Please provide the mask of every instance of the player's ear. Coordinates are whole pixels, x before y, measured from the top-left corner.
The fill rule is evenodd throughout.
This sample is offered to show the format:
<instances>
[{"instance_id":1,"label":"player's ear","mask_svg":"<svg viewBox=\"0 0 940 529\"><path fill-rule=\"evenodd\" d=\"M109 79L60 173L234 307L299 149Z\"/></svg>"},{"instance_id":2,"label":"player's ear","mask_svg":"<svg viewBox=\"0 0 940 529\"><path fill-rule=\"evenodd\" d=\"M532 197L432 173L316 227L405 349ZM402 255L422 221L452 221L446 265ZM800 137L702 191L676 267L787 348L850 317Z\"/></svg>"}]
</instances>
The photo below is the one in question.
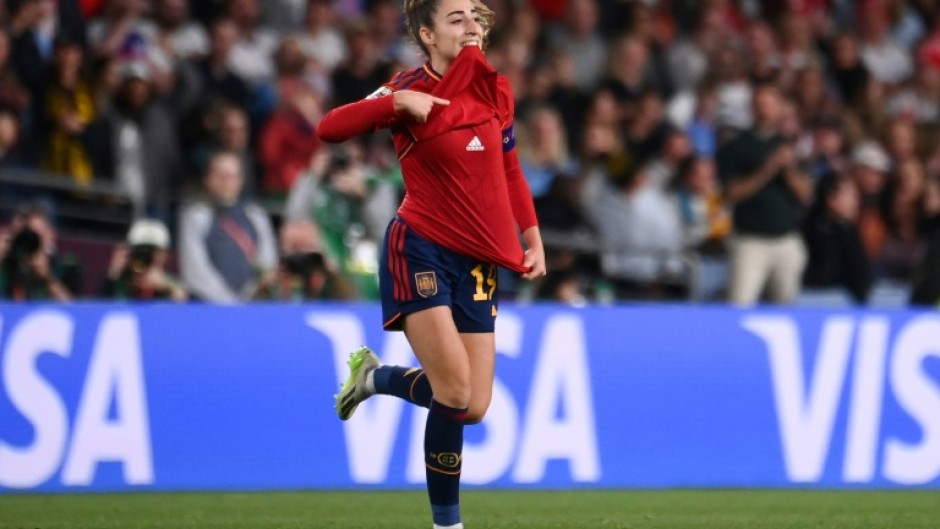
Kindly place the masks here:
<instances>
[{"instance_id":1,"label":"player's ear","mask_svg":"<svg viewBox=\"0 0 940 529\"><path fill-rule=\"evenodd\" d=\"M434 34L432 30L426 26L421 26L419 30L419 35L421 39L425 46L430 46L434 44L435 40Z\"/></svg>"}]
</instances>

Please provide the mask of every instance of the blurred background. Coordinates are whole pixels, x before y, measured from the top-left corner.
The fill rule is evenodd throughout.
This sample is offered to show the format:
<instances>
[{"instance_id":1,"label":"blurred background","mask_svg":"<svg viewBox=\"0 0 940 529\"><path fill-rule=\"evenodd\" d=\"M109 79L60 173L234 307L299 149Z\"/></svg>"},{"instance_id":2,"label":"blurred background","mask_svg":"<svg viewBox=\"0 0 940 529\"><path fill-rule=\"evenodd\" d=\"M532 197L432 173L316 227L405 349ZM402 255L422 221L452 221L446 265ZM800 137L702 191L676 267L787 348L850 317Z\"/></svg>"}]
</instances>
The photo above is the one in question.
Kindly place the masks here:
<instances>
[{"instance_id":1,"label":"blurred background","mask_svg":"<svg viewBox=\"0 0 940 529\"><path fill-rule=\"evenodd\" d=\"M488 59L513 82L518 149L544 232L550 275L533 285L501 276L502 299L523 302L547 300L576 305L633 300L713 302L730 299L739 305L766 302L825 307L931 305L940 302L940 141L940 8L932 1L908 0L489 0L498 17L489 38ZM326 110L367 96L398 71L420 65L424 59L405 38L396 0L6 0L0 11L0 228L3 234L0 297L13 300L130 299L224 302L260 300L375 300L378 244L405 190L387 132L333 146L320 143L314 129ZM784 209L773 208L774 182L748 199L732 188L736 177L786 158L784 174L799 174L806 192ZM781 266L748 256L755 239L769 234L792 243Z\"/></svg>"}]
</instances>

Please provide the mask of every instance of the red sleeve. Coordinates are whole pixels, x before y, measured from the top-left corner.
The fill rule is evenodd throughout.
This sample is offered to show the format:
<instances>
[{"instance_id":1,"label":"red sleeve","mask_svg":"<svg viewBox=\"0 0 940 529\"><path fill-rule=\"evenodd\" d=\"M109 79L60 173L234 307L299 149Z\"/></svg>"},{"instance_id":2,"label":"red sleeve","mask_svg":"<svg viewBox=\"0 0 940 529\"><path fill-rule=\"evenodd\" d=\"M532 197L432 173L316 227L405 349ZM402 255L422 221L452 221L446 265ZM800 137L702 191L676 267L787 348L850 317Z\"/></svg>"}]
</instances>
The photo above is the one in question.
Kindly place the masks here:
<instances>
[{"instance_id":1,"label":"red sleeve","mask_svg":"<svg viewBox=\"0 0 940 529\"><path fill-rule=\"evenodd\" d=\"M317 128L317 133L321 140L332 143L338 143L359 135L390 127L397 122L398 115L394 109L393 96L389 94L380 97L363 99L334 109L324 116Z\"/></svg>"},{"instance_id":2,"label":"red sleeve","mask_svg":"<svg viewBox=\"0 0 940 529\"><path fill-rule=\"evenodd\" d=\"M517 154L515 149L504 153L504 165L510 201L515 219L521 231L525 230L538 224L531 192L519 163Z\"/></svg>"},{"instance_id":3,"label":"red sleeve","mask_svg":"<svg viewBox=\"0 0 940 529\"><path fill-rule=\"evenodd\" d=\"M504 168L511 205L514 217L521 231L525 230L538 224L531 192L518 160L513 131L514 99L510 83L505 76L500 75L497 79L498 93L498 103L503 117L502 130Z\"/></svg>"}]
</instances>

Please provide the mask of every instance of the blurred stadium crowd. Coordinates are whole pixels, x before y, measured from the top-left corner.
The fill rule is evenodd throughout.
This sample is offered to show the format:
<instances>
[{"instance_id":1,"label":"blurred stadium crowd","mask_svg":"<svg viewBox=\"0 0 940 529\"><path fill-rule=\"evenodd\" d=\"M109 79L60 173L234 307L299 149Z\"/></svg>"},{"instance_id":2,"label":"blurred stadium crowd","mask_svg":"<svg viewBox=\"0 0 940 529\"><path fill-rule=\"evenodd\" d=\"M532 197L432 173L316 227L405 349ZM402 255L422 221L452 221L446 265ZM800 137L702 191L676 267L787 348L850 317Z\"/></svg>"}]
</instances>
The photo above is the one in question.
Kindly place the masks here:
<instances>
[{"instance_id":1,"label":"blurred stadium crowd","mask_svg":"<svg viewBox=\"0 0 940 529\"><path fill-rule=\"evenodd\" d=\"M940 295L940 7L932 0L486 0L498 15L489 39L488 58L512 82L517 102L515 135L542 226L551 274L532 286L501 276L503 298L581 303L620 300L722 301L751 268L767 268L755 284L772 301L824 306L938 304ZM370 95L395 72L422 64L419 50L405 39L397 0L5 0L0 18L0 155L1 297L8 299L161 299L230 302L253 300L375 299L378 250L385 226L405 191L387 132L337 146L321 144L314 130L326 110ZM763 168L783 176L761 184L770 189L792 172L811 184L794 217L781 227L773 209L743 205L765 190L728 193L735 176ZM749 235L793 235L796 245L765 265L737 264ZM769 121L775 148L754 153ZM784 278L799 285L794 292L773 291ZM767 105L752 96L767 87L774 97Z\"/></svg>"}]
</instances>

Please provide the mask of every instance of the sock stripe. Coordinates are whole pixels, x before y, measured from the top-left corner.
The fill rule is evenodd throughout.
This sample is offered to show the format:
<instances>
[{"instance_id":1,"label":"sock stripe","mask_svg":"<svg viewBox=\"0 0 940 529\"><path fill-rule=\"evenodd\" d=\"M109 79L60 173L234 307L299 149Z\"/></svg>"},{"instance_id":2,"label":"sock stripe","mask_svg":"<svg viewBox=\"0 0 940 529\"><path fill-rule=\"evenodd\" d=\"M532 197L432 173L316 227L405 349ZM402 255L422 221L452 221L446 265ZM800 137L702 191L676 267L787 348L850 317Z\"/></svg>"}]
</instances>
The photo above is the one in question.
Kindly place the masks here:
<instances>
[{"instance_id":1,"label":"sock stripe","mask_svg":"<svg viewBox=\"0 0 940 529\"><path fill-rule=\"evenodd\" d=\"M412 382L409 391L410 401L415 402L416 400L414 396L414 391L416 382L423 376L425 376L424 371L420 371L415 377Z\"/></svg>"},{"instance_id":2,"label":"sock stripe","mask_svg":"<svg viewBox=\"0 0 940 529\"><path fill-rule=\"evenodd\" d=\"M432 403L430 407L430 411L438 413L449 421L461 423L465 422L469 414L468 412L468 408L453 408L442 404L432 398Z\"/></svg>"},{"instance_id":3,"label":"sock stripe","mask_svg":"<svg viewBox=\"0 0 940 529\"><path fill-rule=\"evenodd\" d=\"M458 476L461 474L461 470L449 471L441 469L434 467L427 463L426 464L426 468L435 472L442 474L454 476Z\"/></svg>"}]
</instances>

